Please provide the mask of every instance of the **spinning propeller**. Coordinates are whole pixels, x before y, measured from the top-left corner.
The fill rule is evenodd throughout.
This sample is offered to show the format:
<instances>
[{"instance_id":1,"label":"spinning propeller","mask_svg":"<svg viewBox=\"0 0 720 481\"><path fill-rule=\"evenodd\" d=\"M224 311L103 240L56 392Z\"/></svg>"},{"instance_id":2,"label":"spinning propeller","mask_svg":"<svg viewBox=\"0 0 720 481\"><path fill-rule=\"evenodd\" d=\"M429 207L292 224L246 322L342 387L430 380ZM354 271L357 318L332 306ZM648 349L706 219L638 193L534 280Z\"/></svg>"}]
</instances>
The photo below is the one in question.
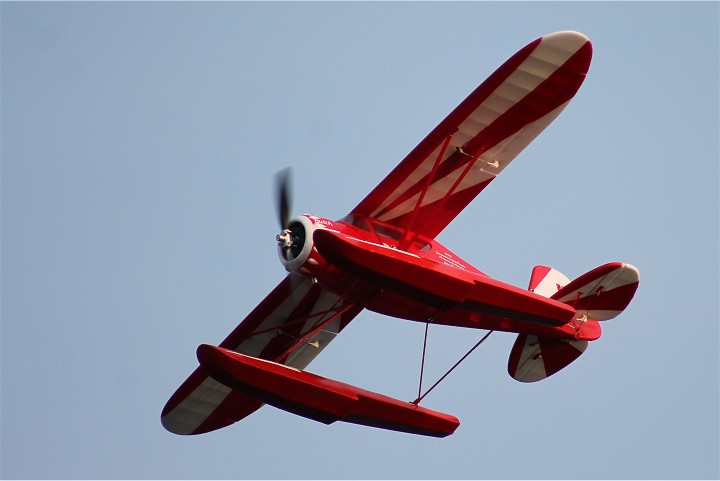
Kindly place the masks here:
<instances>
[{"instance_id":1,"label":"spinning propeller","mask_svg":"<svg viewBox=\"0 0 720 481\"><path fill-rule=\"evenodd\" d=\"M281 230L289 229L288 227L292 205L291 178L291 168L288 167L276 173L275 178L275 185L277 206Z\"/></svg>"},{"instance_id":2,"label":"spinning propeller","mask_svg":"<svg viewBox=\"0 0 720 481\"><path fill-rule=\"evenodd\" d=\"M290 217L292 208L292 192L291 169L288 167L278 172L275 176L275 184L277 208L281 231L276 237L278 244L281 247L284 259L289 261L297 257L301 251L305 242L306 233L302 224L298 222L292 222Z\"/></svg>"}]
</instances>

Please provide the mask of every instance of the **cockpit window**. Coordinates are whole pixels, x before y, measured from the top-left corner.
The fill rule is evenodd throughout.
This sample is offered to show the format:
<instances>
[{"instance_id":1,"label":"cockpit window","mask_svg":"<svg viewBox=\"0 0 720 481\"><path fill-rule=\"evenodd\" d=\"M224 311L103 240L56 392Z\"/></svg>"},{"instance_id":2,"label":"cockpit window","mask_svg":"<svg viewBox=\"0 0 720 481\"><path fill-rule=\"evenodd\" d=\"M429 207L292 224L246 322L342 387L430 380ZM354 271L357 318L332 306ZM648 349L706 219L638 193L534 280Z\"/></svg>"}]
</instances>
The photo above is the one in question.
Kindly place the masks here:
<instances>
[{"instance_id":1,"label":"cockpit window","mask_svg":"<svg viewBox=\"0 0 720 481\"><path fill-rule=\"evenodd\" d=\"M367 232L374 233L377 237L378 241L384 242L383 239L395 241L391 244L399 244L402 240L406 231L403 229L374 219L353 215L349 215L340 220ZM423 251L429 251L432 246L430 242L416 235L410 250Z\"/></svg>"},{"instance_id":2,"label":"cockpit window","mask_svg":"<svg viewBox=\"0 0 720 481\"><path fill-rule=\"evenodd\" d=\"M380 237L388 238L400 243L403 239L406 233L407 232L403 229L371 219L370 222L374 228L376 234ZM414 238L411 246L411 250L423 251L427 251L431 249L431 244L427 241L419 236L413 235Z\"/></svg>"},{"instance_id":3,"label":"cockpit window","mask_svg":"<svg viewBox=\"0 0 720 481\"><path fill-rule=\"evenodd\" d=\"M377 235L388 238L398 241L398 242L402 240L404 233L404 231L392 226L386 224L382 224L376 221L371 221L372 224Z\"/></svg>"},{"instance_id":4,"label":"cockpit window","mask_svg":"<svg viewBox=\"0 0 720 481\"><path fill-rule=\"evenodd\" d=\"M362 230L369 232L373 232L372 228L369 225L365 218L357 216L350 214L341 219L341 223L342 222L352 225Z\"/></svg>"},{"instance_id":5,"label":"cockpit window","mask_svg":"<svg viewBox=\"0 0 720 481\"><path fill-rule=\"evenodd\" d=\"M425 252L430 250L432 246L430 242L425 242L419 239L417 239L413 244L413 248L419 251Z\"/></svg>"}]
</instances>

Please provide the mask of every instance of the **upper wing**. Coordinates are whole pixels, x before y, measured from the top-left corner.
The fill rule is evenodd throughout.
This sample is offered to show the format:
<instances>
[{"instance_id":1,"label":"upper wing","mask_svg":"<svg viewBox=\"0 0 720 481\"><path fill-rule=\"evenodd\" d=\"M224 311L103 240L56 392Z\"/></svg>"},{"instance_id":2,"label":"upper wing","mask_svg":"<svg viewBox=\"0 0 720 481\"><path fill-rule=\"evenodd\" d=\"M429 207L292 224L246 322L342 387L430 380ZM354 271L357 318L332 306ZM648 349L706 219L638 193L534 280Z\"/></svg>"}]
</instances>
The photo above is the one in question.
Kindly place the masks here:
<instances>
[{"instance_id":1,"label":"upper wing","mask_svg":"<svg viewBox=\"0 0 720 481\"><path fill-rule=\"evenodd\" d=\"M248 355L281 363L300 369L305 368L319 353L363 308L356 304L350 303L324 289L310 279L288 275L237 327L219 346ZM238 421L261 407L262 403L227 387L211 378L199 366L170 398L162 411L161 420L165 429L178 434L198 434L218 429Z\"/></svg>"},{"instance_id":2,"label":"upper wing","mask_svg":"<svg viewBox=\"0 0 720 481\"><path fill-rule=\"evenodd\" d=\"M522 49L507 61L473 92L432 131L351 213L377 219L433 238L527 146L531 141L555 119L579 89L588 70L592 54L591 43L583 34L565 31L551 34L536 40Z\"/></svg>"}]
</instances>

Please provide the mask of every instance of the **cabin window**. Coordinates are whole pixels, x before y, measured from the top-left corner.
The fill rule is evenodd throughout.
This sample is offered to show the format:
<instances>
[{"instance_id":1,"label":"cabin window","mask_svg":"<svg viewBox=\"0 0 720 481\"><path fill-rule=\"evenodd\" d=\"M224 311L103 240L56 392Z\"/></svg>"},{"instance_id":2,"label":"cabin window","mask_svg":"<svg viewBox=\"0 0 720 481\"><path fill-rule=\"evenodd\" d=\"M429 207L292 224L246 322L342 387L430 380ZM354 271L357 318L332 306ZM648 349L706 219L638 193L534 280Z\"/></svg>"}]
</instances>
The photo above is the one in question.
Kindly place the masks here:
<instances>
[{"instance_id":1,"label":"cabin window","mask_svg":"<svg viewBox=\"0 0 720 481\"><path fill-rule=\"evenodd\" d=\"M350 214L341 219L340 221L351 225L360 229L367 232L373 232L372 228L364 217L362 217Z\"/></svg>"},{"instance_id":2,"label":"cabin window","mask_svg":"<svg viewBox=\"0 0 720 481\"><path fill-rule=\"evenodd\" d=\"M341 219L341 222L347 223L364 231L372 233L377 236L377 240L382 242L382 238L393 240L395 245L401 242L405 234L405 229L400 228L377 220L351 214ZM424 252L428 251L432 248L432 244L426 239L422 237L416 236L412 244L412 250L420 251Z\"/></svg>"}]
</instances>

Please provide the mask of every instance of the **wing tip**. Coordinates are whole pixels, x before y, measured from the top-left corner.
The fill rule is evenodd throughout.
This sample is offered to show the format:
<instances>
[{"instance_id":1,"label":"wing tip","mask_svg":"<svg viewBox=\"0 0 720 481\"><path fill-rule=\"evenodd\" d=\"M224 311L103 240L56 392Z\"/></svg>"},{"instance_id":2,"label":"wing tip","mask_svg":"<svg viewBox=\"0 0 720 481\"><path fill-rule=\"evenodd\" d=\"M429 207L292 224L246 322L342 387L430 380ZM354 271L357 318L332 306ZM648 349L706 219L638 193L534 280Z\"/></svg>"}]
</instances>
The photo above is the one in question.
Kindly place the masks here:
<instances>
[{"instance_id":1,"label":"wing tip","mask_svg":"<svg viewBox=\"0 0 720 481\"><path fill-rule=\"evenodd\" d=\"M163 413L161 416L161 423L164 429L171 433L179 435L191 435L196 433L192 429L188 429L187 423L179 423L177 418L170 413Z\"/></svg>"},{"instance_id":2,"label":"wing tip","mask_svg":"<svg viewBox=\"0 0 720 481\"><path fill-rule=\"evenodd\" d=\"M640 278L640 274L639 269L635 266L631 264L627 263L622 263L622 268L626 269L632 273L637 279L639 282Z\"/></svg>"},{"instance_id":3,"label":"wing tip","mask_svg":"<svg viewBox=\"0 0 720 481\"><path fill-rule=\"evenodd\" d=\"M548 41L559 42L563 43L570 42L582 45L589 42L591 43L590 39L584 34L580 32L572 30L561 30L563 31L558 31L542 36L543 41Z\"/></svg>"},{"instance_id":4,"label":"wing tip","mask_svg":"<svg viewBox=\"0 0 720 481\"><path fill-rule=\"evenodd\" d=\"M540 45L551 52L557 52L554 54L549 54L552 58L555 54L560 58L567 58L571 57L575 58L579 63L576 67L580 69L583 73L587 73L592 56L593 50L592 43L588 37L580 32L569 30L555 32L544 36L540 40Z\"/></svg>"}]
</instances>

